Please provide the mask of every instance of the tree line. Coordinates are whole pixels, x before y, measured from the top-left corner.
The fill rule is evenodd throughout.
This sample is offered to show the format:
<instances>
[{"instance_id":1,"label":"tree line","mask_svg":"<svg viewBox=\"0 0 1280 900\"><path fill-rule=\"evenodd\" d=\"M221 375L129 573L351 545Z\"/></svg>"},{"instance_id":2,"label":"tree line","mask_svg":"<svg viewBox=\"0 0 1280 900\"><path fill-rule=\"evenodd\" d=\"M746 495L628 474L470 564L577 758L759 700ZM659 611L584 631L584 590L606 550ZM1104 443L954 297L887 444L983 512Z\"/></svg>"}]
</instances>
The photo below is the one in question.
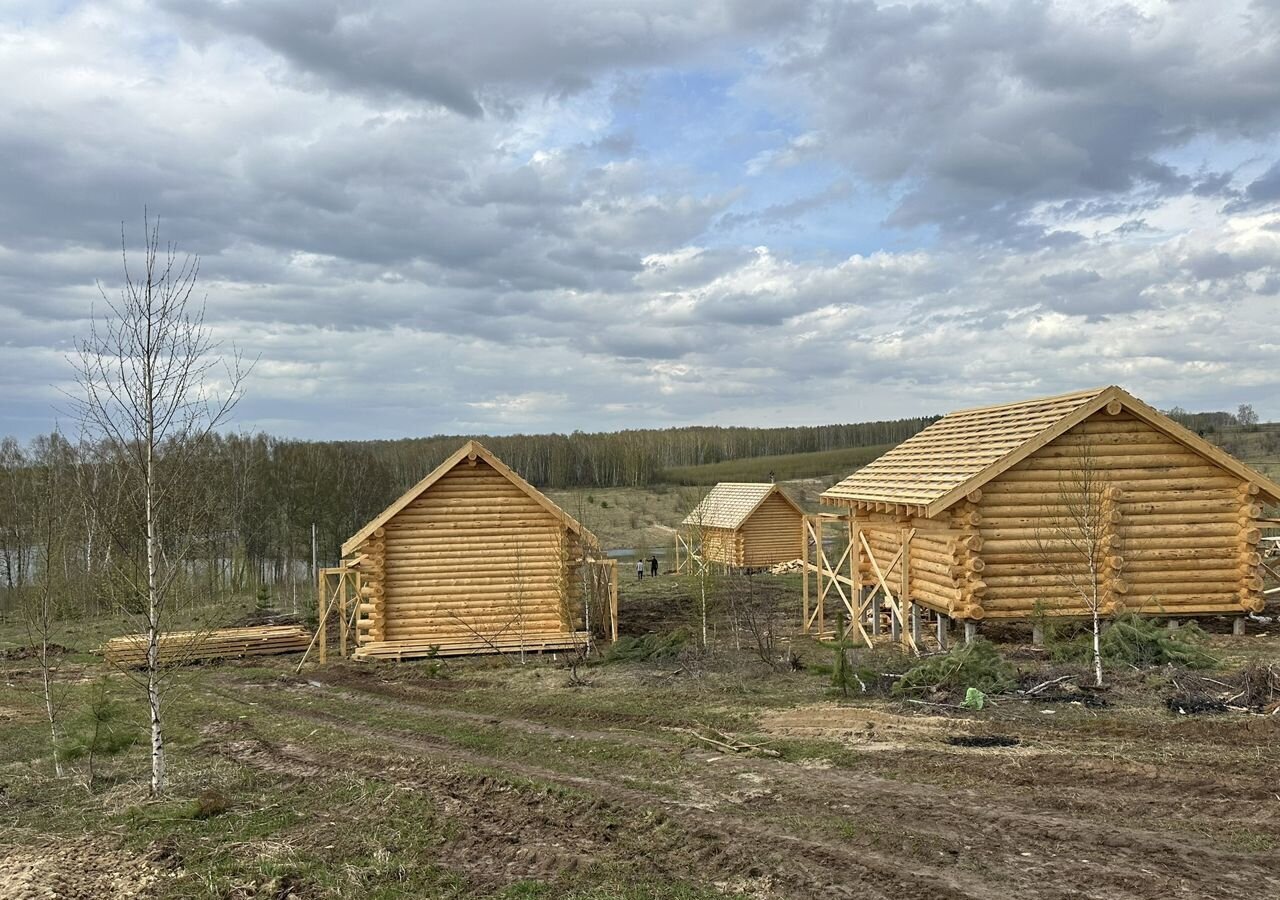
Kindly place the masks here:
<instances>
[{"instance_id":1,"label":"tree line","mask_svg":"<svg viewBox=\"0 0 1280 900\"><path fill-rule=\"evenodd\" d=\"M162 468L180 458L189 475L184 479L185 534L195 534L189 564L192 587L200 592L243 591L260 584L289 584L310 573L313 525L318 563L335 564L343 541L456 450L470 436L448 435L387 441L302 441L261 434L209 433L182 451L171 443L160 448L156 464ZM694 427L602 433L547 434L479 438L538 488L641 487L661 482L666 469L756 456L797 453L899 442L929 424L929 417L854 424L788 428ZM69 577L76 566L92 580L118 554L136 551L105 535L142 533L101 521L104 515L137 517L142 510L105 501L116 487L106 448L53 433L23 445L9 437L0 442L0 586L12 589L31 582L39 549L44 485L58 484L60 543L78 548L59 564ZM98 604L92 593L85 598L86 613Z\"/></svg>"}]
</instances>

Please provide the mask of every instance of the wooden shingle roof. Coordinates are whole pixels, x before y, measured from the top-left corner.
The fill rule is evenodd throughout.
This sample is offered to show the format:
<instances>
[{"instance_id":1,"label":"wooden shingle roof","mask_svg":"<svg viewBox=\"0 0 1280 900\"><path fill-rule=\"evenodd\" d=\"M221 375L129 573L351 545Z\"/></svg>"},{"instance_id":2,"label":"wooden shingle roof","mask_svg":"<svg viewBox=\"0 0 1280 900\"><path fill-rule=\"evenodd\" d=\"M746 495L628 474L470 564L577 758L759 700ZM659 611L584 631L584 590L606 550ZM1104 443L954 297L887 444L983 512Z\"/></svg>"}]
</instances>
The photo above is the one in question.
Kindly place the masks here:
<instances>
[{"instance_id":1,"label":"wooden shingle roof","mask_svg":"<svg viewBox=\"0 0 1280 900\"><path fill-rule=\"evenodd\" d=\"M735 530L741 526L770 495L776 492L799 512L799 508L775 483L743 483L723 482L714 486L688 516L684 519L683 524L689 526Z\"/></svg>"},{"instance_id":2,"label":"wooden shingle roof","mask_svg":"<svg viewBox=\"0 0 1280 900\"><path fill-rule=\"evenodd\" d=\"M1280 499L1280 486L1196 435L1118 387L1112 386L1027 401L958 411L942 418L826 491L821 498L825 503L886 503L932 517L1110 403L1116 404L1241 478L1255 483L1274 500Z\"/></svg>"}]
</instances>

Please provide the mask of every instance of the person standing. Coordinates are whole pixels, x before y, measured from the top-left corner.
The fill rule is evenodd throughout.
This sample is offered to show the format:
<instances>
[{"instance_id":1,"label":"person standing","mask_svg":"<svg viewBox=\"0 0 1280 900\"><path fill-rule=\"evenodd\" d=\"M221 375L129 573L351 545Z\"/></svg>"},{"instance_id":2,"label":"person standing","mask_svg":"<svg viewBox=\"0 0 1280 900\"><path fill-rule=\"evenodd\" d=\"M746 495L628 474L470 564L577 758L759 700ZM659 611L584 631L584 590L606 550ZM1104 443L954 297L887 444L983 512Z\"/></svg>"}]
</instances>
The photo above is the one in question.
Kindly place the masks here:
<instances>
[{"instance_id":1,"label":"person standing","mask_svg":"<svg viewBox=\"0 0 1280 900\"><path fill-rule=\"evenodd\" d=\"M649 560L651 577L657 577L659 573L659 564L656 555L652 555Z\"/></svg>"},{"instance_id":2,"label":"person standing","mask_svg":"<svg viewBox=\"0 0 1280 900\"><path fill-rule=\"evenodd\" d=\"M644 576L644 563L643 559L638 559L636 565L636 574L638 580L642 580Z\"/></svg>"}]
</instances>

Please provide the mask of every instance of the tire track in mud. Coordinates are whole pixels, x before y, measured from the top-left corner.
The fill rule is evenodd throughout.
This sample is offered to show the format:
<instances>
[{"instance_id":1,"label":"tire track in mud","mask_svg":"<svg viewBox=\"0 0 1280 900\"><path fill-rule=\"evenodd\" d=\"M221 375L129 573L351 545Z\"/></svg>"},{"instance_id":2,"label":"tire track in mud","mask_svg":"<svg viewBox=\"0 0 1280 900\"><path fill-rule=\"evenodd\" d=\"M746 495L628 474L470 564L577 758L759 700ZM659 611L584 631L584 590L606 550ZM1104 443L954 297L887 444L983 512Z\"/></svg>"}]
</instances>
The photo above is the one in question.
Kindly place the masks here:
<instances>
[{"instance_id":1,"label":"tire track in mud","mask_svg":"<svg viewBox=\"0 0 1280 900\"><path fill-rule=\"evenodd\" d=\"M1087 896L1099 888L1106 897L1156 898L1188 892L1188 885L1213 880L1212 894L1199 890L1197 896L1258 897L1261 886L1270 885L1280 894L1280 884L1255 856L1221 850L1213 841L1179 838L1135 826L1094 822L1019 793L1003 799L980 795L972 789L953 789L833 770L809 769L777 760L724 757L698 786L707 794L724 796L732 787L732 776L761 778L771 785L769 801L783 804L782 814L754 800L739 804L733 813L706 808L621 786L606 776L572 775L465 750L440 737L385 729L340 715L295 707L273 701L282 711L367 739L374 735L411 752L454 759L600 795L627 809L637 805L675 810L681 822L699 824L693 835L723 842L726 835L790 847L794 866L776 857L761 871L783 871L800 891L782 890L787 897L854 887L856 896L869 896L865 876L874 876L891 896L968 897L1024 896L1045 897ZM430 713L555 738L580 737L681 751L662 739L625 732L568 729L536 722L429 706ZM776 820L811 818L842 813L859 823L858 833L841 842L798 836ZM394 707L399 703L441 699L437 693L410 689L343 682L342 697ZM961 854L980 864L981 875L955 868ZM813 867L840 870L845 877L813 878ZM927 861L926 854L948 859L947 869ZM847 876L860 869L864 876L850 882ZM900 842L899 854L881 851ZM957 765L975 758L961 753ZM793 870L812 873L803 879Z\"/></svg>"},{"instance_id":2,"label":"tire track in mud","mask_svg":"<svg viewBox=\"0 0 1280 900\"><path fill-rule=\"evenodd\" d=\"M371 698L385 706L396 708L395 701L406 702L433 715L478 725L505 725L513 722L525 733L564 739L583 739L626 744L643 748L669 750L674 746L672 742L636 731L617 728L599 729L588 727L567 727L521 718L511 719L504 714L471 712L425 702L441 700L442 693L407 684L372 681L364 683L350 677L331 679L322 677L317 681L331 692L328 696L338 696L365 701Z\"/></svg>"},{"instance_id":3,"label":"tire track in mud","mask_svg":"<svg viewBox=\"0 0 1280 900\"><path fill-rule=\"evenodd\" d=\"M1086 811L1114 812L1118 791L1124 791L1126 807L1152 820L1185 819L1195 826L1201 819L1220 824L1223 815L1213 805L1278 799L1266 783L1225 773L1217 782L1180 769L1162 769L1144 762L1078 758L1052 749L1016 766L1007 765L1007 757L983 751L944 749L912 750L917 757L925 753L950 760L951 764L992 769L986 783L1003 794L961 808L964 825L982 818L1002 834L1014 824L1039 837L1050 821L1054 840L1067 836L1095 840L1102 826L1080 821ZM664 750L685 749L679 740L667 740L629 730L603 731L562 727L516 717L466 712L438 704L451 696L415 685L367 681L346 673L339 680L324 682L346 698L378 703L397 710L405 701L434 715L562 739L582 738ZM812 793L812 781L824 785L837 795L854 790L893 807L906 800L936 808L940 787L843 771L808 770L797 780L795 763L725 756L727 765L737 765L741 772L762 774L788 782L800 797ZM1110 852L1129 843L1165 852L1180 852L1186 841L1132 825L1107 826L1106 846ZM1247 855L1221 851L1210 841L1197 849L1230 868L1250 861ZM945 829L935 821L922 823L923 829L937 837L964 839L968 830ZM1052 806L1026 794L1026 789L1044 789L1047 783L1072 795L1055 794ZM1037 733L1033 739L1062 740L1061 733ZM967 796L967 788L959 787L947 793ZM1231 800L1221 798L1224 787L1231 789ZM823 802L825 794L812 798ZM1001 805L993 811L992 801Z\"/></svg>"},{"instance_id":4,"label":"tire track in mud","mask_svg":"<svg viewBox=\"0 0 1280 900\"><path fill-rule=\"evenodd\" d=\"M444 795L456 822L465 825L455 846L442 847L442 860L484 881L497 867L510 878L548 876L583 865L600 854L621 861L642 861L647 869L680 878L723 884L765 897L828 897L880 900L993 900L1008 894L989 890L980 878L927 866L905 872L894 862L876 854L854 853L849 847L801 837L749 818L722 815L595 777L568 774L476 753L451 745L379 729L375 735L363 724L330 713L290 708L290 715L369 740L374 739L414 754L413 758L393 762L375 753L344 753L340 763L293 743L272 744L244 721L206 729L206 747L240 763L288 777L338 776L356 771L362 775ZM461 770L461 766L494 769L514 777L571 790L592 799L564 803L567 808L550 815L530 811L551 801L539 793L534 799L497 776ZM601 818L626 824L613 829L611 841L590 840ZM495 865L514 847L525 847L528 865ZM618 855L613 847L631 845L631 852Z\"/></svg>"}]
</instances>

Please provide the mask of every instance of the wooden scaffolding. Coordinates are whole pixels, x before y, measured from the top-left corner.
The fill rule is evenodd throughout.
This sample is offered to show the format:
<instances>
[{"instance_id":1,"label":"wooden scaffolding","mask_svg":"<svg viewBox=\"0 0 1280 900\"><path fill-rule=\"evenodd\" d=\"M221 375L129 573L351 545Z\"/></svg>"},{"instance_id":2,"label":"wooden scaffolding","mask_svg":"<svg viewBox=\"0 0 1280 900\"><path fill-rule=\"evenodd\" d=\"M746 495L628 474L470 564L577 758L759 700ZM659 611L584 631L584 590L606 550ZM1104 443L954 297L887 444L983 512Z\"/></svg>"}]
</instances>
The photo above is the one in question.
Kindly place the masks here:
<instances>
[{"instance_id":1,"label":"wooden scaffolding","mask_svg":"<svg viewBox=\"0 0 1280 900\"><path fill-rule=\"evenodd\" d=\"M882 567L872 550L877 531L886 530L861 522L852 514L819 513L805 516L802 525L804 546L802 600L803 632L825 638L835 635L837 621L844 621L839 638L856 637L870 647L884 630L887 618L888 633L893 641L899 641L916 653L921 648L922 610L912 599L910 589L911 556L910 549L914 529L900 529L900 550ZM840 552L833 559L827 548L829 542ZM829 603L838 600L837 608L828 610Z\"/></svg>"},{"instance_id":2,"label":"wooden scaffolding","mask_svg":"<svg viewBox=\"0 0 1280 900\"><path fill-rule=\"evenodd\" d=\"M693 530L677 530L675 534L675 541L673 549L673 572L678 575L694 575L701 574L708 564L702 553L702 544L697 533Z\"/></svg>"},{"instance_id":3,"label":"wooden scaffolding","mask_svg":"<svg viewBox=\"0 0 1280 900\"><path fill-rule=\"evenodd\" d=\"M330 619L336 618L338 630L338 645L340 657L346 658L357 643L355 631L362 586L359 567L345 563L339 566L319 569L317 575L317 605L318 625L315 639L317 643L318 659L321 664L327 662L328 628Z\"/></svg>"}]
</instances>

